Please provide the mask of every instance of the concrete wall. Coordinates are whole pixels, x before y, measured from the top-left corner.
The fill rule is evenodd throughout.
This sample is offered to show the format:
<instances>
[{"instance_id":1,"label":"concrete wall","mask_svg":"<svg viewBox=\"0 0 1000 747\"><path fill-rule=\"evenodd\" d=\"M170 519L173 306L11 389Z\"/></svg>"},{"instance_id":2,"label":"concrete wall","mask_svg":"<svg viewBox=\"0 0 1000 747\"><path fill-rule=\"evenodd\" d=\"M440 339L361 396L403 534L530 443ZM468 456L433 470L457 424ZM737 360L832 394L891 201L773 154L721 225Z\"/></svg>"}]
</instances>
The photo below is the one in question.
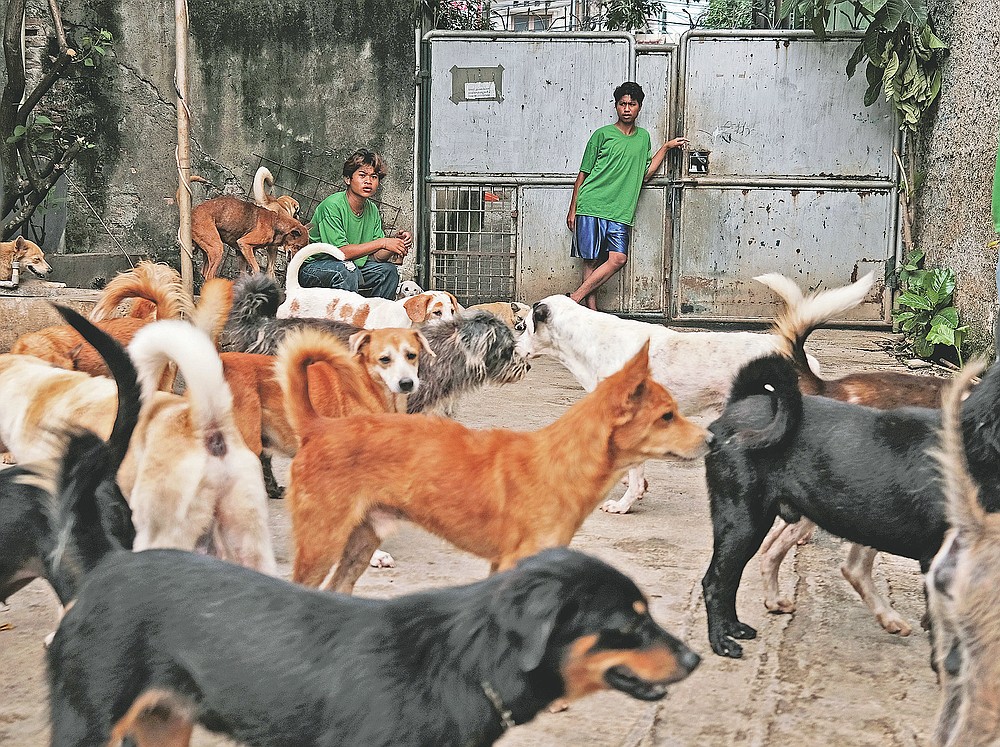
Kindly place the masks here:
<instances>
[{"instance_id":1,"label":"concrete wall","mask_svg":"<svg viewBox=\"0 0 1000 747\"><path fill-rule=\"evenodd\" d=\"M945 65L939 106L934 122L923 135L919 150L920 170L926 172L926 180L918 195L915 245L927 252L927 266L950 266L957 274L956 300L964 323L970 324L970 348L980 350L991 346L992 322L997 295L994 279L998 249L987 246L997 239L991 217L991 190L1000 123L1000 76L997 69L1000 58L1000 31L995 21L1000 15L1000 0L933 0L930 5L938 36L951 46L951 55Z\"/></svg>"},{"instance_id":2,"label":"concrete wall","mask_svg":"<svg viewBox=\"0 0 1000 747\"><path fill-rule=\"evenodd\" d=\"M406 0L243 0L224 2L190 0L189 106L192 117L192 170L230 193L245 194L250 187L259 154L312 174L339 181L344 157L359 146L376 149L386 157L390 171L379 199L403 208L400 227L412 226L412 169L414 66L412 3ZM105 26L117 36L117 61L91 81L79 81L72 86L77 105L91 113L98 147L81 158L72 173L103 220L128 249L167 258L175 254L176 118L174 86L174 3L168 0L63 0L68 23ZM109 250L113 245L102 225L73 191L67 251ZM218 193L194 184L195 203Z\"/></svg>"}]
</instances>

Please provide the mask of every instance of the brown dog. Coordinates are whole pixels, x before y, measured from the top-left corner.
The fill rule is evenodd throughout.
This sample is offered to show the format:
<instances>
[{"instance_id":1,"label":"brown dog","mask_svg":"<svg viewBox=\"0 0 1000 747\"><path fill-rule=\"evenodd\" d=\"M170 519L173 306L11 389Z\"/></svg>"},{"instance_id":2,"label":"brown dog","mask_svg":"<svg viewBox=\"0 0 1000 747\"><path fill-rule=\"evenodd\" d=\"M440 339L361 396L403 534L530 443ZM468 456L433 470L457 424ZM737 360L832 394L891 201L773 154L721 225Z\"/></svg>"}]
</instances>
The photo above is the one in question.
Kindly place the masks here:
<instances>
[{"instance_id":1,"label":"brown dog","mask_svg":"<svg viewBox=\"0 0 1000 747\"><path fill-rule=\"evenodd\" d=\"M228 195L224 195L201 203L192 210L192 240L207 255L202 270L203 277L207 280L217 277L224 253L224 244L236 247L252 272L261 272L254 253L256 249L265 249L268 256L267 273L273 277L277 259L277 253L280 248L292 255L309 243L308 228L283 212L275 212Z\"/></svg>"},{"instance_id":2,"label":"brown dog","mask_svg":"<svg viewBox=\"0 0 1000 747\"><path fill-rule=\"evenodd\" d=\"M554 423L536 432L469 429L451 420L421 415L360 415L337 419L321 417L312 404L305 368L309 359L296 354L295 340L287 338L278 357L277 369L292 424L302 443L292 462L288 494L296 548L292 579L307 585L350 592L389 525L400 518L412 521L468 551L490 560L493 572L510 568L520 559L549 547L566 545L613 484L633 463L671 455L691 460L706 454L709 434L680 415L672 396L649 376L648 344L618 372L605 380Z\"/></svg>"},{"instance_id":3,"label":"brown dog","mask_svg":"<svg viewBox=\"0 0 1000 747\"><path fill-rule=\"evenodd\" d=\"M40 278L46 278L52 272L51 267L45 260L43 251L36 243L18 236L14 241L0 242L0 281L11 281L13 261L17 261L21 267L25 267L29 269Z\"/></svg>"},{"instance_id":4,"label":"brown dog","mask_svg":"<svg viewBox=\"0 0 1000 747\"><path fill-rule=\"evenodd\" d=\"M192 305L182 289L178 273L168 266L151 262L140 262L135 269L118 275L105 288L89 317L98 327L126 346L138 330L156 319L178 319L192 314ZM91 375L108 376L109 372L103 358L70 325L57 325L26 334L18 338L10 350L13 354L32 355L63 369L83 371ZM143 313L142 317L131 316L119 318L110 318L116 308L129 298L141 300L144 306L133 305L132 313ZM150 304L155 313L149 314L146 304Z\"/></svg>"},{"instance_id":5,"label":"brown dog","mask_svg":"<svg viewBox=\"0 0 1000 747\"><path fill-rule=\"evenodd\" d=\"M300 205L298 201L287 195L274 196L271 192L274 184L273 176L267 167L261 165L255 174L253 185L254 202L259 206L274 212L284 213L292 218L296 218Z\"/></svg>"}]
</instances>

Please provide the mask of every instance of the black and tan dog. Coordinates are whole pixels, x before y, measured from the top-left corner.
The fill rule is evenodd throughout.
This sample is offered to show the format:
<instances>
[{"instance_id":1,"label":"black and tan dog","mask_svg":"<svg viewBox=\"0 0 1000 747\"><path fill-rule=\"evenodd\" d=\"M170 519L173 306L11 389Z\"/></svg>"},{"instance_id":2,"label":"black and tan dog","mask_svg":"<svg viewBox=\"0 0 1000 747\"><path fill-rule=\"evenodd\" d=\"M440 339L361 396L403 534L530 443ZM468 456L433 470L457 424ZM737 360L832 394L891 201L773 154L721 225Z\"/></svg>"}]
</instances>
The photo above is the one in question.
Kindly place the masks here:
<instances>
[{"instance_id":1,"label":"black and tan dog","mask_svg":"<svg viewBox=\"0 0 1000 747\"><path fill-rule=\"evenodd\" d=\"M736 597L743 569L759 547L777 515L791 523L804 516L836 536L882 551L919 560L925 573L947 530L943 494L928 449L936 445L940 419L939 411L916 408L883 411L800 393L794 364L776 354L749 363L738 375L724 414L709 427L715 437L705 462L714 534L714 555L703 580L711 646L718 655L740 657L743 651L733 638L754 639L756 631L736 618ZM983 499L1000 504L1000 369L995 366L966 401L961 414L971 473L984 486Z\"/></svg>"},{"instance_id":2,"label":"black and tan dog","mask_svg":"<svg viewBox=\"0 0 1000 747\"><path fill-rule=\"evenodd\" d=\"M700 658L650 617L647 600L630 579L605 563L562 547L528 558L511 570L470 585L380 601L313 591L204 556L172 551L113 554L90 576L75 605L66 615L49 652L53 744L62 747L104 745L132 736L139 744L186 745L194 722L248 745L491 745L511 726L527 722L556 698L575 699L602 689L615 689L642 700L657 700L698 665Z\"/></svg>"},{"instance_id":3,"label":"black and tan dog","mask_svg":"<svg viewBox=\"0 0 1000 747\"><path fill-rule=\"evenodd\" d=\"M117 417L107 443L89 431L68 433L61 459L52 462L21 465L0 471L0 590L0 602L35 578L44 577L51 583L63 606L74 598L82 576L114 549L131 549L135 534L128 505L117 486L115 476L124 457L140 411L140 396L135 369L122 347L72 310L57 307L66 320L104 356L119 387Z\"/></svg>"}]
</instances>

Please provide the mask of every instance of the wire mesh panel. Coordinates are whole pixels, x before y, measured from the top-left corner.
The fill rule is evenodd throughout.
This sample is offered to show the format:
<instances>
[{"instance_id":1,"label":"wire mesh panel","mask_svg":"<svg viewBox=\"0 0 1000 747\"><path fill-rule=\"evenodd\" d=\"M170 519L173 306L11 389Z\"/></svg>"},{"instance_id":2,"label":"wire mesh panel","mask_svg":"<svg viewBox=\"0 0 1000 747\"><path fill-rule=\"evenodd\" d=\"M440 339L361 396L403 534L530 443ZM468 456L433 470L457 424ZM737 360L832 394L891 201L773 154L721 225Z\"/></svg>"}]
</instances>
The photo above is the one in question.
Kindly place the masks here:
<instances>
[{"instance_id":1,"label":"wire mesh panel","mask_svg":"<svg viewBox=\"0 0 1000 747\"><path fill-rule=\"evenodd\" d=\"M431 188L431 221L430 288L451 291L463 305L513 299L516 268L515 250L517 190L512 186L463 185L459 186L435 186Z\"/></svg>"}]
</instances>

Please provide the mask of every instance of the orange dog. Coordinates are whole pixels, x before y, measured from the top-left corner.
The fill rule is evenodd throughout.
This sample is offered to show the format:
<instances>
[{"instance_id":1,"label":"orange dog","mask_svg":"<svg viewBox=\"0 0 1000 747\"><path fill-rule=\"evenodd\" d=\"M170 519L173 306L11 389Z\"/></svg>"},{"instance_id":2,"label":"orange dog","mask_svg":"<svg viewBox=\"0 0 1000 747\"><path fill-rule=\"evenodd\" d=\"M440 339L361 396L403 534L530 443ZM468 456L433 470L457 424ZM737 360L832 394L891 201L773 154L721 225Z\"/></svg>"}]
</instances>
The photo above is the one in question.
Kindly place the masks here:
<instances>
[{"instance_id":1,"label":"orange dog","mask_svg":"<svg viewBox=\"0 0 1000 747\"><path fill-rule=\"evenodd\" d=\"M274 183L273 176L267 167L261 165L255 174L253 185L254 200L257 205L273 212L282 212L295 219L300 206L299 202L289 195L280 195L276 197L271 193Z\"/></svg>"},{"instance_id":2,"label":"orange dog","mask_svg":"<svg viewBox=\"0 0 1000 747\"><path fill-rule=\"evenodd\" d=\"M288 494L296 548L293 581L350 593L389 526L400 518L415 522L469 552L490 560L493 572L510 568L520 559L549 547L568 545L577 529L631 464L670 455L692 460L706 454L709 433L678 414L673 397L649 376L648 346L550 425L536 432L469 429L451 420L421 415L362 415L336 419L321 416L312 405L305 367L309 360L295 354L295 341L287 339L278 356L277 370L291 422L302 443L292 463Z\"/></svg>"},{"instance_id":3,"label":"orange dog","mask_svg":"<svg viewBox=\"0 0 1000 747\"><path fill-rule=\"evenodd\" d=\"M168 266L149 262L141 262L135 269L118 275L107 285L89 317L98 327L127 346L137 331L155 319L178 319L191 314L193 306L182 290L178 273ZM10 353L32 355L61 368L106 376L110 374L103 359L70 325L57 325L23 335L15 341ZM118 305L130 298L137 299L143 303L133 305L132 314L141 313L143 317L110 318Z\"/></svg>"},{"instance_id":4,"label":"orange dog","mask_svg":"<svg viewBox=\"0 0 1000 747\"><path fill-rule=\"evenodd\" d=\"M20 265L29 269L40 278L46 278L51 272L51 267L45 260L43 251L36 243L18 236L14 241L0 242L0 281L10 281L13 274L13 262L17 261Z\"/></svg>"},{"instance_id":5,"label":"orange dog","mask_svg":"<svg viewBox=\"0 0 1000 747\"><path fill-rule=\"evenodd\" d=\"M265 249L268 256L267 273L273 277L279 248L292 255L309 243L308 228L284 212L271 211L244 200L225 195L201 203L192 210L192 240L207 256L202 269L203 279L208 280L216 277L224 255L224 244L236 247L253 273L261 271L255 256L255 249Z\"/></svg>"}]
</instances>

